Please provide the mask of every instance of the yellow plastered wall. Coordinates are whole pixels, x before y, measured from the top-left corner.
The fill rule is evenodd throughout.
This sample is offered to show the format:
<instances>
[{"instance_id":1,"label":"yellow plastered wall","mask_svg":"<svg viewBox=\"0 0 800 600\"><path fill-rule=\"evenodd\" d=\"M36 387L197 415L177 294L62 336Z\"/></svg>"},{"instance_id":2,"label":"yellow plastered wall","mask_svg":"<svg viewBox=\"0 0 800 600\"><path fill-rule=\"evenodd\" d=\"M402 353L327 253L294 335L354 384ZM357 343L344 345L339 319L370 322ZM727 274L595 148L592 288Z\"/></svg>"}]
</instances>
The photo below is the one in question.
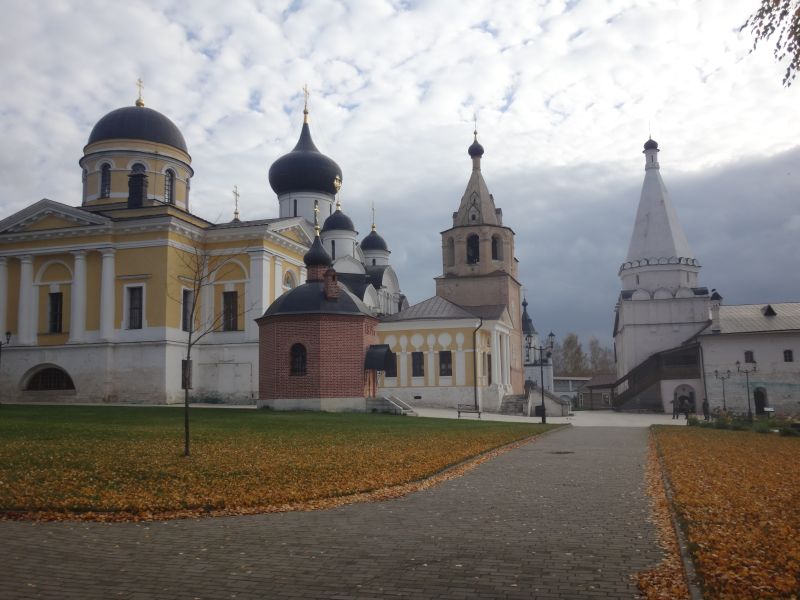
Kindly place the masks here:
<instances>
[{"instance_id":1,"label":"yellow plastered wall","mask_svg":"<svg viewBox=\"0 0 800 600\"><path fill-rule=\"evenodd\" d=\"M118 250L115 256L115 269L116 273L115 292L115 328L118 328L123 321L125 286L141 284L145 286L145 318L147 327L164 327L166 323L167 262L167 246L162 247L141 248Z\"/></svg>"}]
</instances>

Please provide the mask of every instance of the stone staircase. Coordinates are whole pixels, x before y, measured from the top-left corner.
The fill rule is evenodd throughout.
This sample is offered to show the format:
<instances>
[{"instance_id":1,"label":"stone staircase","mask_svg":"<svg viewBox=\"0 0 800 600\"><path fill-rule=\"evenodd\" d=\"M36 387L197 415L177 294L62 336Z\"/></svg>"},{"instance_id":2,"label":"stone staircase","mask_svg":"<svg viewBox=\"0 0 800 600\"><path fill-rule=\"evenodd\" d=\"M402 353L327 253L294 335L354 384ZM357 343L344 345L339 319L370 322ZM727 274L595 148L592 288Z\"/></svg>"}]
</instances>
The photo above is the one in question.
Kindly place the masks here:
<instances>
[{"instance_id":1,"label":"stone staircase","mask_svg":"<svg viewBox=\"0 0 800 600\"><path fill-rule=\"evenodd\" d=\"M388 396L380 396L367 398L367 412L376 413L382 413L395 414L407 416L417 416L417 414L409 404L393 395Z\"/></svg>"},{"instance_id":2,"label":"stone staircase","mask_svg":"<svg viewBox=\"0 0 800 600\"><path fill-rule=\"evenodd\" d=\"M500 414L517 415L525 415L527 408L527 396L523 395L505 395L502 400L500 410Z\"/></svg>"}]
</instances>

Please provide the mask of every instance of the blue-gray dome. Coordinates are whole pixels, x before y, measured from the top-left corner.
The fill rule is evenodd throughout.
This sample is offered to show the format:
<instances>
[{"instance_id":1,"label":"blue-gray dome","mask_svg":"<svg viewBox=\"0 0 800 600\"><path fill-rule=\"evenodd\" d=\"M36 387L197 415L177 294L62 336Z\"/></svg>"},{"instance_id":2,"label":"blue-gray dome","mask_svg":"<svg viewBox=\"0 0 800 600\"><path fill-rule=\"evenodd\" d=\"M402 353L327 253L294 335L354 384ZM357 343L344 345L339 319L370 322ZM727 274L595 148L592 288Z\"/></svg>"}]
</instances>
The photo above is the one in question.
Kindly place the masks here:
<instances>
[{"instance_id":1,"label":"blue-gray dome","mask_svg":"<svg viewBox=\"0 0 800 600\"><path fill-rule=\"evenodd\" d=\"M286 292L273 302L262 317L297 314L327 314L371 316L369 311L364 304L341 283L337 283L339 290L338 299L325 299L325 281L310 281Z\"/></svg>"},{"instance_id":2,"label":"blue-gray dome","mask_svg":"<svg viewBox=\"0 0 800 600\"><path fill-rule=\"evenodd\" d=\"M337 163L319 151L312 140L308 123L304 123L299 140L293 150L277 159L270 167L268 176L270 185L274 191L278 195L294 191L317 191L333 195L337 192L334 181L337 177L341 182L342 174L341 169Z\"/></svg>"},{"instance_id":3,"label":"blue-gray dome","mask_svg":"<svg viewBox=\"0 0 800 600\"><path fill-rule=\"evenodd\" d=\"M342 212L340 208L337 208L337 210L327 217L324 223L321 231L324 232L334 230L355 231L354 225L351 219Z\"/></svg>"},{"instance_id":4,"label":"blue-gray dome","mask_svg":"<svg viewBox=\"0 0 800 600\"><path fill-rule=\"evenodd\" d=\"M307 267L318 266L331 266L332 262L331 256L327 252L322 244L319 236L316 236L312 245L309 250L304 256L304 262Z\"/></svg>"},{"instance_id":5,"label":"blue-gray dome","mask_svg":"<svg viewBox=\"0 0 800 600\"><path fill-rule=\"evenodd\" d=\"M389 251L386 241L373 229L361 242L360 246L363 251L377 250L384 251Z\"/></svg>"},{"instance_id":6,"label":"blue-gray dome","mask_svg":"<svg viewBox=\"0 0 800 600\"><path fill-rule=\"evenodd\" d=\"M657 149L658 149L658 143L654 140L651 138L646 141L644 145L644 150Z\"/></svg>"},{"instance_id":7,"label":"blue-gray dome","mask_svg":"<svg viewBox=\"0 0 800 600\"><path fill-rule=\"evenodd\" d=\"M168 145L178 149L188 154L186 143L182 134L176 125L168 118L159 112L144 106L129 106L117 109L107 114L98 121L90 133L88 144L113 139L125 139L140 140Z\"/></svg>"}]
</instances>

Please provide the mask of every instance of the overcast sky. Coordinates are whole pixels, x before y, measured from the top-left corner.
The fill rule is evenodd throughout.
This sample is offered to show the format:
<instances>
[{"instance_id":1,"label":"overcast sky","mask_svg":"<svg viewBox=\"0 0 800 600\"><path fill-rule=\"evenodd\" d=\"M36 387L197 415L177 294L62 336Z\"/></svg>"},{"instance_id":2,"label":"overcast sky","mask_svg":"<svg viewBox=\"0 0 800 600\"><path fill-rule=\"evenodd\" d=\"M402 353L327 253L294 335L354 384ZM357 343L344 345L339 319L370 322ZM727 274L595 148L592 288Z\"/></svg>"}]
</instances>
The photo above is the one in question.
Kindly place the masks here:
<instances>
[{"instance_id":1,"label":"overcast sky","mask_svg":"<svg viewBox=\"0 0 800 600\"><path fill-rule=\"evenodd\" d=\"M800 83L788 89L781 87L784 66L775 63L768 45L751 54L749 33L737 30L760 0L428 1L254 1L106 2L86 0L6 0L0 26L0 210L0 219L44 197L72 205L80 204L81 176L78 161L93 125L108 111L134 103L138 76L145 81L145 104L165 114L181 128L193 159L192 210L210 221L229 221L233 213L232 187L239 185L243 220L278 216L278 203L267 181L268 166L295 145L302 121L302 86L309 83L312 136L320 150L336 160L343 169L342 203L363 236L369 232L369 206L374 201L378 230L387 240L404 291L412 304L434 295L433 277L441 273L440 232L448 228L470 174L469 146L476 112L480 141L486 149L481 169L507 225L516 231L516 253L535 326L563 338L570 331L610 344L614 305L621 287L616 273L627 251L644 172L642 146L650 130L660 146L661 171L696 257L702 264L700 284L718 288L727 303L800 301L800 145Z\"/></svg>"}]
</instances>

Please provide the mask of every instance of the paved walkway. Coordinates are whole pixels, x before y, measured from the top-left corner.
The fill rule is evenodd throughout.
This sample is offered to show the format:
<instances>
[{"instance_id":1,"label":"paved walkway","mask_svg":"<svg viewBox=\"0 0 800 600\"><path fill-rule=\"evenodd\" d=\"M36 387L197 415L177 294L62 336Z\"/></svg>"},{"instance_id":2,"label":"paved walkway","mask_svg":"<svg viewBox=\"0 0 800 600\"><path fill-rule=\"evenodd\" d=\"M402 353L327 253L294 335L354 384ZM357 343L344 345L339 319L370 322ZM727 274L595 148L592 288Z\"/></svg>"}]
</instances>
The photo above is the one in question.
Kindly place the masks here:
<instances>
[{"instance_id":1,"label":"paved walkway","mask_svg":"<svg viewBox=\"0 0 800 600\"><path fill-rule=\"evenodd\" d=\"M181 598L487 598L633 598L636 592L629 575L658 562L653 529L646 519L648 512L642 481L648 430L641 428L595 428L563 429L488 462L456 479L394 501L350 505L331 510L134 524L0 522L0 598L110 599Z\"/></svg>"},{"instance_id":2,"label":"paved walkway","mask_svg":"<svg viewBox=\"0 0 800 600\"><path fill-rule=\"evenodd\" d=\"M683 417L673 420L670 414L640 413L626 413L607 410L597 411L577 411L566 417L547 416L547 422L557 424L569 424L579 427L648 427L655 424L664 425L686 425L686 421ZM481 413L481 420L526 422L541 423L541 417L528 417L491 413ZM456 409L444 409L420 408L414 407L419 416L438 418L459 418ZM466 413L461 417L465 419L478 418L474 414Z\"/></svg>"}]
</instances>

